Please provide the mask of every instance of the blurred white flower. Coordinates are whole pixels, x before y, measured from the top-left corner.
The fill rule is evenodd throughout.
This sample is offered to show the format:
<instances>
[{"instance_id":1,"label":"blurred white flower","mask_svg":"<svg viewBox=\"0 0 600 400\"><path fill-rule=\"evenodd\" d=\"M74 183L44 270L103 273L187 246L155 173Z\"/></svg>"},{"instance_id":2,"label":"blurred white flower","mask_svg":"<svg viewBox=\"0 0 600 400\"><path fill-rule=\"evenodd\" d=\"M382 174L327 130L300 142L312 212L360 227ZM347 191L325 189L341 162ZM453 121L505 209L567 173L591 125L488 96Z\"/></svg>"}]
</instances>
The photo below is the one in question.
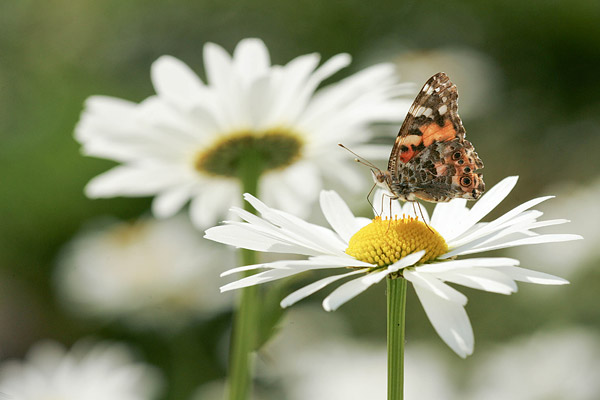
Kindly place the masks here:
<instances>
[{"instance_id":1,"label":"blurred white flower","mask_svg":"<svg viewBox=\"0 0 600 400\"><path fill-rule=\"evenodd\" d=\"M423 212L427 225L415 218L415 205L407 202L402 209L397 202L390 202L393 210L385 210L373 220L355 217L336 192L321 192L321 209L333 230L306 222L292 215L267 206L256 198L247 194L245 198L263 217L258 217L239 208L232 209L244 222L228 222L224 225L211 228L206 231L206 238L230 245L258 251L307 255L308 260L287 260L240 267L229 270L224 275L261 268L266 270L225 285L220 289L225 291L264 283L312 270L341 268L345 273L330 276L303 287L282 300L281 307L286 307L341 279L355 277L336 289L323 300L323 308L332 311L385 278L401 276L411 282L428 317L437 333L460 357L472 354L474 343L473 332L465 308L467 297L444 282L449 282L481 290L509 295L517 290L516 281L553 285L569 283L563 279L539 272L518 267L519 261L515 259L495 257L460 259L455 257L516 246L581 239L579 235L537 234L532 229L568 222L564 220L537 221L542 213L529 209L553 196L547 196L530 200L488 223L479 222L504 199L516 185L517 177L508 177L489 190L469 210L464 199L456 199L450 202L437 204L431 219ZM377 192L373 204L385 204L382 192Z\"/></svg>"},{"instance_id":2,"label":"blurred white flower","mask_svg":"<svg viewBox=\"0 0 600 400\"><path fill-rule=\"evenodd\" d=\"M59 259L56 277L58 292L66 306L80 314L106 318L120 317L128 325L157 328L167 330L174 329L192 318L202 318L222 310L232 303L232 296L222 296L218 289L220 273L235 260L233 251L223 246L216 246L202 238L185 216L180 215L166 220L142 218L135 222L114 222L100 229L88 229L83 231L68 244Z\"/></svg>"},{"instance_id":3,"label":"blurred white flower","mask_svg":"<svg viewBox=\"0 0 600 400\"><path fill-rule=\"evenodd\" d=\"M285 396L279 396L292 400L319 400L342 399L346 400L385 399L387 388L387 352L385 343L379 344L350 338L340 321L330 316L326 318L306 307L299 307L287 313L281 325L281 334L274 338L262 351L267 356L261 357L262 380L276 382L282 386ZM425 344L411 341L405 353L405 400L440 399L449 400L456 399L452 373L446 360L427 348ZM297 329L306 325L311 329Z\"/></svg>"},{"instance_id":4,"label":"blurred white flower","mask_svg":"<svg viewBox=\"0 0 600 400\"><path fill-rule=\"evenodd\" d=\"M205 227L215 223L231 205L239 202L240 190L236 176L240 159L253 153L262 159L263 175L258 185L262 197L294 213L307 214L322 187L322 178L345 176L344 183L348 188L357 188L364 180L355 170L346 154L334 145L340 142L355 147L371 139L366 127L376 122L400 122L409 107L408 101L396 99L406 90L397 84L392 64L375 65L338 82L317 90L322 82L351 63L349 54L336 55L318 67L320 56L316 53L299 56L284 66L272 65L267 48L260 39L246 39L239 42L231 58L219 45L209 43L204 46L204 60L207 79L206 84L184 63L170 56L162 56L152 66L152 81L157 93L139 104L111 97L94 96L88 99L76 131L76 138L82 145L86 155L114 160L123 164L93 179L86 187L86 194L92 198L122 196L156 196L151 207L156 217L172 216L191 199L190 214L197 226Z\"/></svg>"},{"instance_id":5,"label":"blurred white flower","mask_svg":"<svg viewBox=\"0 0 600 400\"><path fill-rule=\"evenodd\" d=\"M21 400L105 400L109 399L120 400L147 400L157 398L162 384L162 377L156 369L148 365L135 361L131 352L126 346L119 344L79 342L69 351L55 341L40 342L30 349L23 361L11 360L0 364L0 390L8 399Z\"/></svg>"},{"instance_id":6,"label":"blurred white flower","mask_svg":"<svg viewBox=\"0 0 600 400\"><path fill-rule=\"evenodd\" d=\"M527 247L511 249L510 255L517 257L525 264L539 263L547 267L549 272L558 273L566 277L570 277L579 272L584 266L595 267L600 257L600 230L595 222L600 221L600 209L597 202L600 197L600 178L583 186L579 186L565 182L552 188L560 194L557 200L544 205L540 208L547 216L552 217L560 215L568 215L571 222L570 226L587 239L571 244L568 248L564 245L557 245L546 248L542 251ZM562 226L558 231L566 232Z\"/></svg>"},{"instance_id":7,"label":"blurred white flower","mask_svg":"<svg viewBox=\"0 0 600 400\"><path fill-rule=\"evenodd\" d=\"M300 352L296 347L293 354L288 354L286 365L279 365L286 394L290 400L319 400L342 399L348 400L385 399L387 391L387 351L385 345L374 345L354 340L341 340L317 343L309 348L302 348ZM424 345L412 344L407 347L405 358L405 400L442 399L448 400L456 398L447 367L434 352L428 351Z\"/></svg>"},{"instance_id":8,"label":"blurred white flower","mask_svg":"<svg viewBox=\"0 0 600 400\"><path fill-rule=\"evenodd\" d=\"M479 354L480 359L476 358L473 370L469 378L471 385L470 393L461 398L477 400L481 399L492 400L547 400L554 399L583 400L595 400L600 398L600 337L597 332L574 328L570 328L553 332L542 332L499 346L491 352Z\"/></svg>"}]
</instances>

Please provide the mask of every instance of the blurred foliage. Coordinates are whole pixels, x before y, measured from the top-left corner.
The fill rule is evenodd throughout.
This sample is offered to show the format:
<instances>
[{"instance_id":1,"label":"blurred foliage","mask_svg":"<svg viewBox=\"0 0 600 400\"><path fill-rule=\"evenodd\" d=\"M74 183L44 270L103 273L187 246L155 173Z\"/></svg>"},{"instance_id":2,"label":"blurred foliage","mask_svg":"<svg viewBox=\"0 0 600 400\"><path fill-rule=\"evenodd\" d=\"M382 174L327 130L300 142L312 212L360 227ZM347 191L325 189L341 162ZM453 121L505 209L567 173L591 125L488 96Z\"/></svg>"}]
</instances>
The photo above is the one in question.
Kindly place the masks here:
<instances>
[{"instance_id":1,"label":"blurred foliage","mask_svg":"<svg viewBox=\"0 0 600 400\"><path fill-rule=\"evenodd\" d=\"M185 398L195 384L222 377L226 367L217 350L225 346L221 337L228 325L227 314L168 338L152 333L134 335L117 326L107 326L67 316L54 299L51 274L57 252L88 218L106 214L132 219L149 209L149 199L88 200L83 194L83 186L92 177L112 166L111 162L82 157L72 134L86 96L101 94L139 101L154 93L149 78L150 65L159 55L170 54L183 60L202 76L202 45L211 40L230 50L244 37L261 37L270 49L273 63L284 63L301 54L318 51L324 59L341 52L350 52L356 62L335 79L373 62L401 58L403 53L455 46L472 49L487 56L499 72L497 90L488 94L494 108L463 122L486 164L486 181L490 186L506 175L519 174L522 181L502 209L542 192L549 183L568 181L585 184L600 173L600 102L597 72L600 61L600 2L585 0L562 1L472 0L454 1L308 1L283 2L268 0L240 1L116 1L0 1L0 179L0 302L4 306L1 351L4 356L20 356L37 339L51 337L68 344L88 334L136 343L148 361L162 367L171 383L169 399ZM499 300L497 295L465 290L471 300L468 308L479 343L501 340L549 323L580 323L599 329L600 321L594 289L600 281L597 273L579 279L569 288L545 288L544 302L535 301L535 290L523 285L523 293ZM338 311L349 319L357 335L383 337L385 312L371 312L386 307L381 284ZM409 297L408 337L431 338L433 346L444 348L420 309L414 293ZM391 139L398 127L388 127ZM318 308L319 295L313 300Z\"/></svg>"}]
</instances>

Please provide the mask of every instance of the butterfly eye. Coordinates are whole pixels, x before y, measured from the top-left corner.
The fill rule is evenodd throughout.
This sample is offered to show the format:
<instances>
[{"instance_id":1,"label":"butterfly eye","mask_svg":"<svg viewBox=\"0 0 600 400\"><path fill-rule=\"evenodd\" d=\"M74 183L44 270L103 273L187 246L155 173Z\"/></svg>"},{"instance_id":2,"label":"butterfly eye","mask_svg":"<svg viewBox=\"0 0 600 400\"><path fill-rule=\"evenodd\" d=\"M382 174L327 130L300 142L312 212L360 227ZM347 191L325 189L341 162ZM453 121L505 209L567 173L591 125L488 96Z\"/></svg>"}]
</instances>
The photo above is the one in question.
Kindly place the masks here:
<instances>
[{"instance_id":1,"label":"butterfly eye","mask_svg":"<svg viewBox=\"0 0 600 400\"><path fill-rule=\"evenodd\" d=\"M465 186L470 186L472 182L470 178L465 176L463 177L462 177L460 181L461 185L467 187Z\"/></svg>"},{"instance_id":2,"label":"butterfly eye","mask_svg":"<svg viewBox=\"0 0 600 400\"><path fill-rule=\"evenodd\" d=\"M456 161L460 159L461 159L461 153L462 152L458 151L454 153L453 152L452 159Z\"/></svg>"}]
</instances>

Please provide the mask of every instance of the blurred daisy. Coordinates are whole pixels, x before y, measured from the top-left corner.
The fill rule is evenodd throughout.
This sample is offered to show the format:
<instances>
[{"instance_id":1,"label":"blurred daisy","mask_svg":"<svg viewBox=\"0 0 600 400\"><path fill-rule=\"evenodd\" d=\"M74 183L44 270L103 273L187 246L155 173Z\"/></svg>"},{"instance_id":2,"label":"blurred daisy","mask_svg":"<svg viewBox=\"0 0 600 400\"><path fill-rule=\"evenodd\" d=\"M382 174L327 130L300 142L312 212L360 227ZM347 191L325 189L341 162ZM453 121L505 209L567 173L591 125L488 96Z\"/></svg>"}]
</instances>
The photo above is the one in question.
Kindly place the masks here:
<instances>
[{"instance_id":1,"label":"blurred daisy","mask_svg":"<svg viewBox=\"0 0 600 400\"><path fill-rule=\"evenodd\" d=\"M112 222L102 228L84 230L68 244L59 259L56 277L57 287L64 304L76 313L108 319L121 317L128 325L166 329L176 328L192 318L202 318L222 310L232 303L231 296L221 297L218 291L218 280L224 266L234 262L233 251L203 240L186 217L180 215L169 219L159 220L144 217L135 222Z\"/></svg>"},{"instance_id":2,"label":"blurred daisy","mask_svg":"<svg viewBox=\"0 0 600 400\"><path fill-rule=\"evenodd\" d=\"M297 347L287 353L287 360L277 365L280 370L288 400L325 400L341 398L346 400L385 399L387 390L387 352L385 344L380 346L354 340L336 340L334 341L321 341L299 352ZM429 399L444 399L448 400L456 398L449 371L433 351L429 351L421 344L407 349L405 358L406 384L404 399L408 400Z\"/></svg>"},{"instance_id":3,"label":"blurred daisy","mask_svg":"<svg viewBox=\"0 0 600 400\"><path fill-rule=\"evenodd\" d=\"M554 332L540 332L529 337L518 339L497 347L490 352L478 354L482 357L474 360L474 371L469 375L470 389L462 398L476 400L480 399L493 400L545 400L549 399L594 400L599 398L600 390L600 337L597 332L576 328L567 328Z\"/></svg>"},{"instance_id":4,"label":"blurred daisy","mask_svg":"<svg viewBox=\"0 0 600 400\"><path fill-rule=\"evenodd\" d=\"M351 63L348 54L336 55L318 67L320 56L316 53L300 56L283 66L271 65L269 53L263 42L257 39L246 39L239 42L231 58L219 45L209 43L204 46L206 84L184 63L170 56L160 57L151 67L152 82L157 93L139 104L109 97L93 96L86 101L86 107L76 128L76 138L82 145L84 154L118 161L120 165L92 180L86 187L86 194L91 198L122 196L155 196L152 207L155 217L172 216L191 199L190 212L195 224L202 227L212 225L240 197L239 178L241 159L254 156L259 160L261 177L258 190L263 198L291 212L306 214L322 187L322 177L344 175L348 188L355 188L362 179L352 168L344 151L331 151L338 142L351 146L369 141L366 127L375 122L398 122L406 113L409 102L395 98L405 90L397 85L393 66L389 64L374 65L339 82L317 90L322 82Z\"/></svg>"},{"instance_id":5,"label":"blurred daisy","mask_svg":"<svg viewBox=\"0 0 600 400\"><path fill-rule=\"evenodd\" d=\"M345 320L341 318L324 317L322 313L317 313L313 307L299 306L289 311L279 325L280 333L271 340L261 351L269 355L268 359L261 356L259 367L261 381L280 383L285 394L278 397L293 400L306 400L343 399L347 400L386 399L386 364L387 352L385 344L353 339L349 327L344 325ZM446 360L424 343L414 342L406 349L405 362L406 379L404 399L440 399L449 400L457 398L453 384L452 370ZM309 326L312 328L299 330L297 326Z\"/></svg>"},{"instance_id":6,"label":"blurred daisy","mask_svg":"<svg viewBox=\"0 0 600 400\"><path fill-rule=\"evenodd\" d=\"M287 213L269 207L246 193L245 198L263 217L258 217L238 208L231 210L247 222L230 222L207 230L205 237L226 244L258 251L300 254L310 256L307 260L279 261L230 269L224 275L260 268L267 270L223 286L220 290L225 291L263 283L315 269L343 268L351 271L321 279L291 294L282 300L281 305L287 307L338 280L353 277L324 299L323 306L327 311L334 310L363 291L387 277L394 278L401 276L412 283L430 321L439 335L459 356L464 357L472 353L474 342L472 329L464 307L467 302L467 297L444 282L449 282L496 293L509 294L518 290L515 281L554 285L569 283L558 277L518 267L519 261L515 259L495 257L460 259L455 257L515 246L581 239L578 235L536 234L532 229L568 222L564 220L537 221L542 213L529 209L553 196L537 198L524 203L491 222L479 222L503 200L516 185L517 177L508 177L491 189L469 210L466 206L466 200L458 199L437 205L430 220L423 210L427 225L414 217L413 204L406 203L402 209L397 202L392 202L392 209L371 220L355 217L341 198L335 192L323 191L320 197L321 209L333 230L308 223ZM383 192L378 192L373 204L385 204L388 200L382 200Z\"/></svg>"},{"instance_id":7,"label":"blurred daisy","mask_svg":"<svg viewBox=\"0 0 600 400\"><path fill-rule=\"evenodd\" d=\"M61 345L55 342L40 342L30 349L23 361L8 361L0 365L0 392L6 395L8 399L25 400L59 399L64 400L104 400L108 399L131 400L144 400L157 398L161 384L161 376L152 366L136 362L132 354L125 346L117 344L80 342L75 344L69 352Z\"/></svg>"}]
</instances>

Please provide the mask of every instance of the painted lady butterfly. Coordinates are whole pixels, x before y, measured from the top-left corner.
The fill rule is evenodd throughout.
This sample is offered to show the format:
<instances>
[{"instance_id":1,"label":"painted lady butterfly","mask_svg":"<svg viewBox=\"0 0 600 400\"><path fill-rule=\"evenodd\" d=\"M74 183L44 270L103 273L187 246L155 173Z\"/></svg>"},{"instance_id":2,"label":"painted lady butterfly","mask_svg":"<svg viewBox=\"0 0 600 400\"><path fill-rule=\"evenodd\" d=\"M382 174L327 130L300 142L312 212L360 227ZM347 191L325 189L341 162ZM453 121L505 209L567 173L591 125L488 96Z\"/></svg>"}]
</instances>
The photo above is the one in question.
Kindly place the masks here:
<instances>
[{"instance_id":1,"label":"painted lady butterfly","mask_svg":"<svg viewBox=\"0 0 600 400\"><path fill-rule=\"evenodd\" d=\"M373 171L376 183L388 190L398 199L405 201L414 201L419 199L431 202L446 202L457 197L472 200L479 198L484 191L483 174L475 172L485 166L475 151L473 145L465 139L465 130L458 114L458 90L445 73L440 72L431 77L425 84L414 101L401 127L391 152L387 171Z\"/></svg>"}]
</instances>

